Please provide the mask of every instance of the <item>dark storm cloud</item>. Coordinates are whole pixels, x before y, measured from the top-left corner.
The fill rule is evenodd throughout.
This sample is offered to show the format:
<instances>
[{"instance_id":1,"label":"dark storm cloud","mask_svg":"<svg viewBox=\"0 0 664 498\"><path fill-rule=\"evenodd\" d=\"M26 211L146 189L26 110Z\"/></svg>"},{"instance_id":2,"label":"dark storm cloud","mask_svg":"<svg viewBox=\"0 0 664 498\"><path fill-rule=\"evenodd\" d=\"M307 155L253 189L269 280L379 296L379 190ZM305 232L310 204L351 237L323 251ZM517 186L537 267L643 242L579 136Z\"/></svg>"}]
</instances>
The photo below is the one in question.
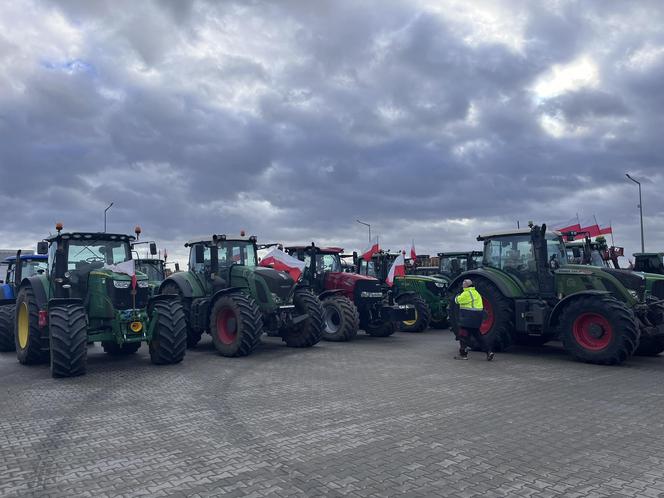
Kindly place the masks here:
<instances>
[{"instance_id":1,"label":"dark storm cloud","mask_svg":"<svg viewBox=\"0 0 664 498\"><path fill-rule=\"evenodd\" d=\"M80 230L100 227L103 209L112 200L111 229L129 232L135 223L144 224L144 234L174 248L193 234L248 229L265 239L299 243L313 239L355 247L363 245L367 233L354 220L358 217L370 222L392 249L415 238L418 248L428 252L472 245L477 232L520 222L597 215L602 223L612 222L630 252L637 237L634 185L624 181L625 170L644 178L646 215L653 249L664 246L664 238L657 233L664 205L655 191L662 179L664 152L661 137L664 102L664 41L661 5L646 1L633 8L606 2L504 2L450 3L443 12L436 3L402 1L380 2L94 2L71 1L0 6L0 166L2 170L0 233L5 245L29 244L49 231L56 218ZM586 61L589 74L563 73L580 61Z\"/></svg>"}]
</instances>

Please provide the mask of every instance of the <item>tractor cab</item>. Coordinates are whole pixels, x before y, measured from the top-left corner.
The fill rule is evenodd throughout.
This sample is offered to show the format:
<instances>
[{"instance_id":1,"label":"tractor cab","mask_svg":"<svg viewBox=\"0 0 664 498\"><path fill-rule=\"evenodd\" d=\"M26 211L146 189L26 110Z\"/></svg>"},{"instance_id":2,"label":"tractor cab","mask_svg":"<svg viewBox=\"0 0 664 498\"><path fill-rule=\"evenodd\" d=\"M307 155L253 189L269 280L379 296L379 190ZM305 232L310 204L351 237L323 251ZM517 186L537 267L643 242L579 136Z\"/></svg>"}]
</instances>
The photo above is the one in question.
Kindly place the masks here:
<instances>
[{"instance_id":1,"label":"tractor cab","mask_svg":"<svg viewBox=\"0 0 664 498\"><path fill-rule=\"evenodd\" d=\"M483 259L483 251L469 251L467 252L454 252L438 253L439 260L438 273L449 281L465 271L472 270L480 267Z\"/></svg>"},{"instance_id":2,"label":"tractor cab","mask_svg":"<svg viewBox=\"0 0 664 498\"><path fill-rule=\"evenodd\" d=\"M9 299L13 298L13 290L17 283L17 279L26 278L42 274L47 270L47 256L36 254L21 255L19 251L17 256L12 256L7 258L1 263L0 278L0 288L3 292L0 292L0 299ZM2 296L4 291L5 297Z\"/></svg>"},{"instance_id":3,"label":"tractor cab","mask_svg":"<svg viewBox=\"0 0 664 498\"><path fill-rule=\"evenodd\" d=\"M285 250L288 254L304 262L305 264L303 279L308 282L316 289L320 291L326 288L326 279L338 274L343 274L343 269L341 255L343 248L337 247L318 247L312 244L308 246L296 246L286 247Z\"/></svg>"},{"instance_id":4,"label":"tractor cab","mask_svg":"<svg viewBox=\"0 0 664 498\"><path fill-rule=\"evenodd\" d=\"M570 232L565 232L561 234L567 239L565 245L569 263L574 264L588 265L598 267L614 268L619 269L618 258L624 254L623 248L613 246L609 247L604 237L600 236L593 240L588 233Z\"/></svg>"},{"instance_id":5,"label":"tractor cab","mask_svg":"<svg viewBox=\"0 0 664 498\"><path fill-rule=\"evenodd\" d=\"M645 272L647 273L664 275L664 253L634 253L634 271Z\"/></svg>"}]
</instances>

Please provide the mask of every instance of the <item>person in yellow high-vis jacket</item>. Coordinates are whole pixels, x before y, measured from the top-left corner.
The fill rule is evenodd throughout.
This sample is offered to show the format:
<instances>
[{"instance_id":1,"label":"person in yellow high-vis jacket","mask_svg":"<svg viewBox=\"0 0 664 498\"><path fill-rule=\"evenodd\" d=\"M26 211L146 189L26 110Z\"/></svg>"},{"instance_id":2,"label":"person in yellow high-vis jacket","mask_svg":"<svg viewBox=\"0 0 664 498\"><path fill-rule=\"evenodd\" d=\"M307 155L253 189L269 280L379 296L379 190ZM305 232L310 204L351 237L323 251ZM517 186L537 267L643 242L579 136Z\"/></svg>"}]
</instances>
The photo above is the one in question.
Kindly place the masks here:
<instances>
[{"instance_id":1,"label":"person in yellow high-vis jacket","mask_svg":"<svg viewBox=\"0 0 664 498\"><path fill-rule=\"evenodd\" d=\"M461 325L457 333L460 344L459 355L454 359L464 360L468 360L468 339L473 336L486 354L487 361L491 361L494 357L494 354L484 337L481 333L479 328L482 320L483 312L483 303L482 298L478 291L474 288L473 283L470 279L465 279L462 284L463 288L462 292L455 297L455 302L459 307L459 320Z\"/></svg>"}]
</instances>

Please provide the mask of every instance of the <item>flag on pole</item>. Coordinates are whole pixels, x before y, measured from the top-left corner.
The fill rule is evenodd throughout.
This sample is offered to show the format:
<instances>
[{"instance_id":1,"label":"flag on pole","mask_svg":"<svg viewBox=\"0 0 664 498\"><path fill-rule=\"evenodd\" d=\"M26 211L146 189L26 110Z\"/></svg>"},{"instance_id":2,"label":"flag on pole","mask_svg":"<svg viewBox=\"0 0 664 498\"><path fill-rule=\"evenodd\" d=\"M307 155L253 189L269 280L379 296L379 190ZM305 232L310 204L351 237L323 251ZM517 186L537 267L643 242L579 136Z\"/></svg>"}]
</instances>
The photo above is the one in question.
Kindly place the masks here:
<instances>
[{"instance_id":1,"label":"flag on pole","mask_svg":"<svg viewBox=\"0 0 664 498\"><path fill-rule=\"evenodd\" d=\"M386 279L386 282L390 287L393 286L395 277L400 276L405 276L405 260L404 255L401 251L390 268L388 275Z\"/></svg>"},{"instance_id":2,"label":"flag on pole","mask_svg":"<svg viewBox=\"0 0 664 498\"><path fill-rule=\"evenodd\" d=\"M103 266L103 269L107 269L113 272L118 273L126 274L131 276L131 285L132 289L136 289L137 283L135 267L135 261L132 259L115 265L109 264Z\"/></svg>"},{"instance_id":3,"label":"flag on pole","mask_svg":"<svg viewBox=\"0 0 664 498\"><path fill-rule=\"evenodd\" d=\"M410 253L410 257L412 260L412 261L414 265L417 257L417 256L414 244L414 240L413 239L411 246Z\"/></svg>"},{"instance_id":4,"label":"flag on pole","mask_svg":"<svg viewBox=\"0 0 664 498\"><path fill-rule=\"evenodd\" d=\"M372 241L369 247L363 251L362 255L360 256L367 262L369 262L374 254L378 253L380 250L379 244L378 237L375 237Z\"/></svg>"},{"instance_id":5,"label":"flag on pole","mask_svg":"<svg viewBox=\"0 0 664 498\"><path fill-rule=\"evenodd\" d=\"M259 266L266 267L271 267L279 271L286 271L297 282L305 269L305 263L296 258L293 257L274 246L273 246L263 258L259 264Z\"/></svg>"}]
</instances>

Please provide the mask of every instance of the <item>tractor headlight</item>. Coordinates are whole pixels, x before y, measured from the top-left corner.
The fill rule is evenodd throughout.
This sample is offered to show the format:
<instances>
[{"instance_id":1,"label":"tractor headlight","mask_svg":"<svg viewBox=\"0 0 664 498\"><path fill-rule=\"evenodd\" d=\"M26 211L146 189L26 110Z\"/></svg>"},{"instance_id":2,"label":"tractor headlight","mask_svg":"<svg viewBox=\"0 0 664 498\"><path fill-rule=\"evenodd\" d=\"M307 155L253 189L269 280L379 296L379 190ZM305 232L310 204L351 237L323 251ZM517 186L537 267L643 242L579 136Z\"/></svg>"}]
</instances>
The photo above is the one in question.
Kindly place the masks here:
<instances>
[{"instance_id":1,"label":"tractor headlight","mask_svg":"<svg viewBox=\"0 0 664 498\"><path fill-rule=\"evenodd\" d=\"M113 283L114 287L120 289L126 289L130 287L131 282L126 280L114 280Z\"/></svg>"},{"instance_id":2,"label":"tractor headlight","mask_svg":"<svg viewBox=\"0 0 664 498\"><path fill-rule=\"evenodd\" d=\"M145 288L149 287L149 282L146 280L142 280L137 282L137 286L140 288Z\"/></svg>"},{"instance_id":3,"label":"tractor headlight","mask_svg":"<svg viewBox=\"0 0 664 498\"><path fill-rule=\"evenodd\" d=\"M447 286L447 285L443 283L435 282L434 285L439 288L446 288Z\"/></svg>"}]
</instances>

